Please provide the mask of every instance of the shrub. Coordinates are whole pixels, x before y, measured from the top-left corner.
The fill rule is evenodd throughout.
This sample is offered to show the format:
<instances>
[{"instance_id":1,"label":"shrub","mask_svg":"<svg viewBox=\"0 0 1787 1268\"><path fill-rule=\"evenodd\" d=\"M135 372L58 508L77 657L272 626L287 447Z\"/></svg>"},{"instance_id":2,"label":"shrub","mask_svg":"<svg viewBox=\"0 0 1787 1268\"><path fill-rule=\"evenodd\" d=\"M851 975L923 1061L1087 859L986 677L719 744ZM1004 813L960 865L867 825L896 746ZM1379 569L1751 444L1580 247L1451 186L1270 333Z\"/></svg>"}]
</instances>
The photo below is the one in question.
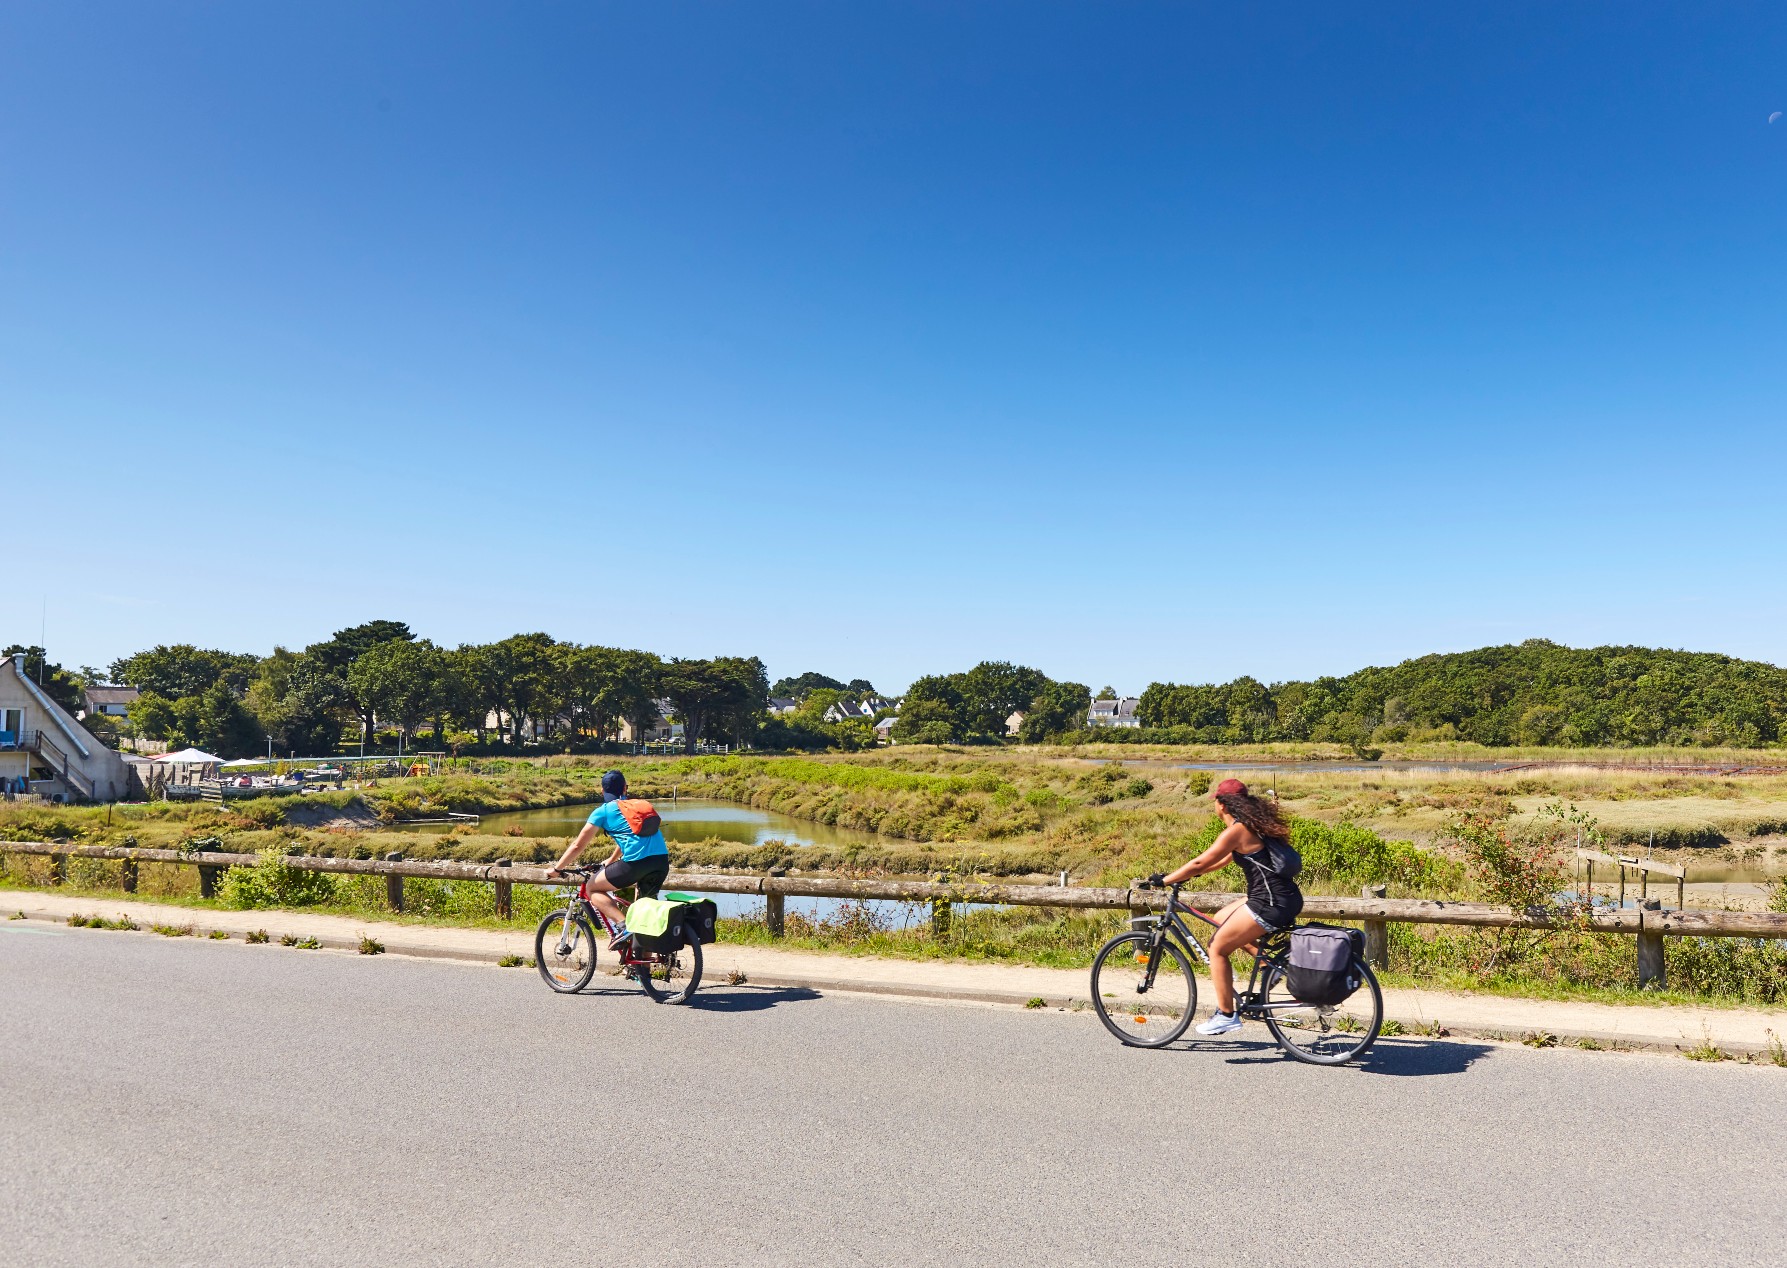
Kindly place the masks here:
<instances>
[{"instance_id":1,"label":"shrub","mask_svg":"<svg viewBox=\"0 0 1787 1268\"><path fill-rule=\"evenodd\" d=\"M334 901L337 889L336 878L330 874L291 867L277 847L260 851L257 866L231 868L224 875L219 897L226 906L240 909L316 906Z\"/></svg>"}]
</instances>

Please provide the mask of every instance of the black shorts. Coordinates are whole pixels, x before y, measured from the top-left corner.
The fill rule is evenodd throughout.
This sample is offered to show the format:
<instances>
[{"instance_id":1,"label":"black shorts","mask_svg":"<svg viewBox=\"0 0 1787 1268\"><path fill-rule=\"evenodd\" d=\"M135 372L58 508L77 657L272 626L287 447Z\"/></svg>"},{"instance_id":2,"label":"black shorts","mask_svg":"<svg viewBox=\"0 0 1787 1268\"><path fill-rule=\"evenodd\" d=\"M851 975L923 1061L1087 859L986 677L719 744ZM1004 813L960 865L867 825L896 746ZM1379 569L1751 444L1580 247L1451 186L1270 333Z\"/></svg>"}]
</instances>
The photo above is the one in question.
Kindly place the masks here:
<instances>
[{"instance_id":1,"label":"black shorts","mask_svg":"<svg viewBox=\"0 0 1787 1268\"><path fill-rule=\"evenodd\" d=\"M670 872L668 854L658 854L630 862L624 859L618 859L606 865L601 875L616 889L636 887L638 897L656 896Z\"/></svg>"}]
</instances>

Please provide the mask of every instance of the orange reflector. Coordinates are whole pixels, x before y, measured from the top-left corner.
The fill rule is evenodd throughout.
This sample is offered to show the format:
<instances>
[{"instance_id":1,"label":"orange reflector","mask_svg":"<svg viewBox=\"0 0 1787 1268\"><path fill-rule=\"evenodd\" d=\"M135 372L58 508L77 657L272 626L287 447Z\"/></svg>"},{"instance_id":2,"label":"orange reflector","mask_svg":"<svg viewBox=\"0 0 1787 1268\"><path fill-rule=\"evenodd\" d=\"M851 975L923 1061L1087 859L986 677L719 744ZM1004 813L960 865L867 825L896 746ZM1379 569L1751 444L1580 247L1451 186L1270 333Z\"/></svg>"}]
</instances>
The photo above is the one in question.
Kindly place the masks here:
<instances>
[{"instance_id":1,"label":"orange reflector","mask_svg":"<svg viewBox=\"0 0 1787 1268\"><path fill-rule=\"evenodd\" d=\"M1136 1015L1133 1020L1138 1024L1147 1024L1148 1018L1143 1015Z\"/></svg>"},{"instance_id":2,"label":"orange reflector","mask_svg":"<svg viewBox=\"0 0 1787 1268\"><path fill-rule=\"evenodd\" d=\"M1134 960L1138 963L1146 963L1148 958L1147 952L1139 952L1134 954Z\"/></svg>"}]
</instances>

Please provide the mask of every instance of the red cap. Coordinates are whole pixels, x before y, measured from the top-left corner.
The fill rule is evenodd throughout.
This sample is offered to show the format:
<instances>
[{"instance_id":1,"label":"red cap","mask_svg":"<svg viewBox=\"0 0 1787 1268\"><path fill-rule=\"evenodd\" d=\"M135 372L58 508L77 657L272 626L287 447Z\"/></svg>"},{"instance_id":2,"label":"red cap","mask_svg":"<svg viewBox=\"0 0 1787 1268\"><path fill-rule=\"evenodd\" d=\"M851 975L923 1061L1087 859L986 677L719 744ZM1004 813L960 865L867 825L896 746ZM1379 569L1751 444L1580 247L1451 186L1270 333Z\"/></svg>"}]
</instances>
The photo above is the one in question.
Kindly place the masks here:
<instances>
[{"instance_id":1,"label":"red cap","mask_svg":"<svg viewBox=\"0 0 1787 1268\"><path fill-rule=\"evenodd\" d=\"M1215 789L1215 795L1221 796L1232 795L1246 795L1248 790L1242 782L1234 778L1227 778L1218 783Z\"/></svg>"}]
</instances>

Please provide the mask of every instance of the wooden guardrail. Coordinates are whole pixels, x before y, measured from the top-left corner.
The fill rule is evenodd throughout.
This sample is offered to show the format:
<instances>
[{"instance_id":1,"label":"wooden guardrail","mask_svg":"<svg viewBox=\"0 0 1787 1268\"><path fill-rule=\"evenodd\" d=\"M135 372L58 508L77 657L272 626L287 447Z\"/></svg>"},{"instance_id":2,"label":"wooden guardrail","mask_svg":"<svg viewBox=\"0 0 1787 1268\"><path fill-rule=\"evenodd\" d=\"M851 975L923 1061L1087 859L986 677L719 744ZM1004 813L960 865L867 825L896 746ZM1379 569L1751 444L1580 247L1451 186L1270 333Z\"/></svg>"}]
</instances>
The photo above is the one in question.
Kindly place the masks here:
<instances>
[{"instance_id":1,"label":"wooden guardrail","mask_svg":"<svg viewBox=\"0 0 1787 1268\"><path fill-rule=\"evenodd\" d=\"M1381 965L1386 962L1388 923L1451 925L1487 928L1582 928L1595 932L1636 936L1640 985L1664 984L1664 937L1735 937L1787 939L1787 913L1664 909L1654 899L1639 907L1585 912L1518 911L1486 904L1427 899L1392 899L1383 894L1383 886L1368 886L1360 897L1308 896L1303 911L1304 918L1362 922L1367 936L1368 956ZM1164 908L1164 892L1137 889L737 875L672 872L665 885L673 889L764 897L769 931L781 935L787 897L810 897L930 903L935 927L946 930L953 904L1012 905L1094 910L1126 910L1138 915ZM497 914L508 916L513 884L563 885L546 867L501 860L491 863L407 859L391 853L378 860L295 855L285 856L285 866L317 872L387 877L387 899L394 910L403 910L403 878L491 882ZM50 855L57 884L65 877L68 857L124 861L123 888L134 893L138 865L147 862L198 867L203 895L213 896L219 875L230 867L258 865L259 855L205 850L185 851L0 841L0 854ZM1184 892L1180 899L1195 909L1211 913L1239 896L1227 893Z\"/></svg>"}]
</instances>

